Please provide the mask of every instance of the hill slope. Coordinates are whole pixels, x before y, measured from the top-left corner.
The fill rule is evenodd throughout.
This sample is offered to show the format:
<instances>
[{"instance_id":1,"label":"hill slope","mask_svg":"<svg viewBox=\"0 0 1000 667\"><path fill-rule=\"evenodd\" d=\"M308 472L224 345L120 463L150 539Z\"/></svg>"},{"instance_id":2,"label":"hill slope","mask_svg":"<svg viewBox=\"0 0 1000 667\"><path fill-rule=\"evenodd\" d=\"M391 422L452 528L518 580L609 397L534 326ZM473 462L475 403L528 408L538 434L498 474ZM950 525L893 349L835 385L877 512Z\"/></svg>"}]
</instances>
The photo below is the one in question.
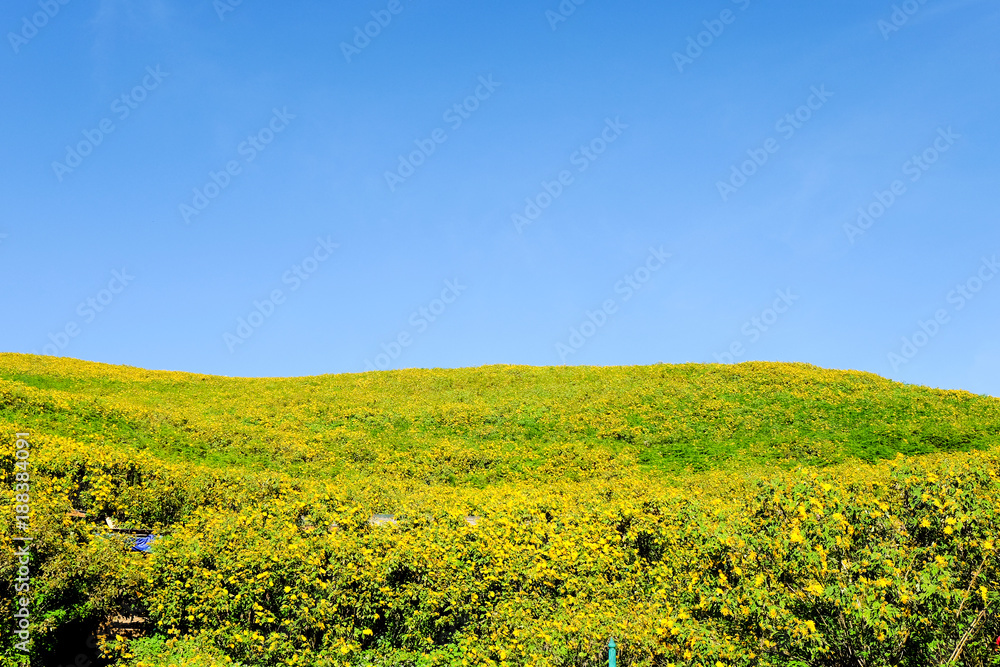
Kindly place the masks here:
<instances>
[{"instance_id":1,"label":"hill slope","mask_svg":"<svg viewBox=\"0 0 1000 667\"><path fill-rule=\"evenodd\" d=\"M401 665L407 667L489 666L596 667L607 664L607 637L616 637L621 667L700 664L919 667L933 664L996 665L992 642L1000 630L1000 559L996 558L1000 492L1000 399L898 384L870 374L825 370L801 364L696 365L598 368L501 366L277 379L240 379L151 371L61 359L6 354L0 365L0 487L30 486L31 611L35 664L77 664L88 635L101 637L102 665L232 667ZM11 628L19 608L13 584L22 571L14 520L22 490L8 496L7 522L0 522L0 622ZM128 533L109 533L106 518L124 530L147 528L158 536L147 556L131 550ZM16 636L0 635L0 665L22 663ZM935 454L866 464L899 452ZM371 522L375 513L392 513L392 522Z\"/></svg>"},{"instance_id":2,"label":"hill slope","mask_svg":"<svg viewBox=\"0 0 1000 667\"><path fill-rule=\"evenodd\" d=\"M0 354L0 417L27 429L138 448L168 459L326 475L339 472L396 474L431 481L485 483L541 474L556 464L578 476L600 467L635 463L666 472L728 467L744 464L827 464L855 457L869 461L893 456L987 447L1000 441L1000 399L899 384L869 373L827 370L803 364L753 362L730 366L689 364L628 367L552 367L492 366L447 370L412 370L275 379L230 378L158 371L28 355Z\"/></svg>"}]
</instances>

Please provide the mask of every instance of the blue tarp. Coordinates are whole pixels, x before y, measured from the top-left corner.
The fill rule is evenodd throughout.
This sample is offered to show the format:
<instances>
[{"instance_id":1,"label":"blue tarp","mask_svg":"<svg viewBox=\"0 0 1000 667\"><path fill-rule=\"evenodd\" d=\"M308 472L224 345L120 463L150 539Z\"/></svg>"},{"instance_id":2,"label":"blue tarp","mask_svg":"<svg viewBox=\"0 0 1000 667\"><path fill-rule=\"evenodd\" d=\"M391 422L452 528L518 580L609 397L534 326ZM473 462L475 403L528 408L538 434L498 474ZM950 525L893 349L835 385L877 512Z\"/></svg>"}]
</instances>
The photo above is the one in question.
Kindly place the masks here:
<instances>
[{"instance_id":1,"label":"blue tarp","mask_svg":"<svg viewBox=\"0 0 1000 667\"><path fill-rule=\"evenodd\" d=\"M135 542L132 546L132 550L147 553L151 553L152 543L157 539L158 535L149 535L137 538Z\"/></svg>"},{"instance_id":2,"label":"blue tarp","mask_svg":"<svg viewBox=\"0 0 1000 667\"><path fill-rule=\"evenodd\" d=\"M118 533L114 534L100 533L93 533L99 537L106 539L110 537L114 537L123 541L125 545L130 547L130 551L136 551L144 553L151 553L152 545L154 541L160 537L159 535L130 535Z\"/></svg>"}]
</instances>

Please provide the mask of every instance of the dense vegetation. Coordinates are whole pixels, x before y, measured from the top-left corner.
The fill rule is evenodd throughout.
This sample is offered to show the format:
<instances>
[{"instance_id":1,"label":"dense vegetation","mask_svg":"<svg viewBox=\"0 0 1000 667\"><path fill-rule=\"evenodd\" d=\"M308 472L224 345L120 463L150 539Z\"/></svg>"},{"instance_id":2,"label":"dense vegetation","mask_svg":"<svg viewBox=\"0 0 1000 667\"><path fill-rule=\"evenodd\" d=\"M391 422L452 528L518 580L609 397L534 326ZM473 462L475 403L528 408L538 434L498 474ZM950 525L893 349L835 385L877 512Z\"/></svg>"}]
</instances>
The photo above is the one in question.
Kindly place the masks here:
<instances>
[{"instance_id":1,"label":"dense vegetation","mask_svg":"<svg viewBox=\"0 0 1000 667\"><path fill-rule=\"evenodd\" d=\"M0 353L0 417L42 434L63 435L84 442L125 443L167 460L313 475L386 473L433 482L482 485L508 478L546 478L554 457L566 471L575 457L586 468L596 458L616 457L667 473L714 468L735 469L757 464L820 465L854 459L873 461L894 456L985 447L1000 441L1000 408L996 399L898 384L868 373L829 371L803 364L669 365L606 368L497 366L449 370L412 370L280 379L238 379L105 366L70 360Z\"/></svg>"},{"instance_id":2,"label":"dense vegetation","mask_svg":"<svg viewBox=\"0 0 1000 667\"><path fill-rule=\"evenodd\" d=\"M1000 632L1000 566L996 554L1000 493L1000 399L901 385L870 374L825 370L801 364L697 365L599 368L499 366L452 370L418 370L287 379L237 379L151 371L24 355L0 355L0 460L4 489L14 484L14 432L29 432L32 447L33 611L39 664L54 664L70 628L102 629L105 657L121 666L186 665L595 665L606 663L608 637L616 637L621 665L1000 665L992 643ZM162 535L148 557L132 551L102 527L107 516L127 527L150 527ZM7 538L1 555L4 627L11 628L15 557ZM107 622L123 615L146 620L118 639ZM9 630L0 644L5 661L17 657ZM395 514L396 523L372 525L374 513ZM13 533L13 496L2 529Z\"/></svg>"}]
</instances>

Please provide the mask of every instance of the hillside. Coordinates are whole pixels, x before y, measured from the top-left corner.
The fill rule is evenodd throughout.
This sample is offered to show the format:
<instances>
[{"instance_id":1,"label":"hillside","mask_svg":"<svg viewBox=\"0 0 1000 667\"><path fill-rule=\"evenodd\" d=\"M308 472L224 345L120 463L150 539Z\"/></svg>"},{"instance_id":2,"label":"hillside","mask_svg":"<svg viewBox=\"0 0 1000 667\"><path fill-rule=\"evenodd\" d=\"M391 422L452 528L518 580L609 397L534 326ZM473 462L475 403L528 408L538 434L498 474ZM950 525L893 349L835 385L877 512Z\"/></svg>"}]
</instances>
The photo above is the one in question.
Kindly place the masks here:
<instances>
[{"instance_id":1,"label":"hillside","mask_svg":"<svg viewBox=\"0 0 1000 667\"><path fill-rule=\"evenodd\" d=\"M12 628L20 605L31 613L34 665L90 664L94 667L371 667L598 667L608 664L607 639L615 637L620 667L682 665L858 667L997 666L992 640L1000 633L1000 560L996 555L1000 504L1000 399L899 384L870 374L791 364L690 365L598 368L509 366L266 379L214 377L0 353L0 486L28 495L8 494L0 551L0 623ZM30 591L13 589L24 566L15 540L27 530L13 518L30 501ZM147 554L132 549L128 533L109 531L107 520L123 530L149 529L155 537ZM0 634L0 666L23 664L14 634Z\"/></svg>"},{"instance_id":2,"label":"hillside","mask_svg":"<svg viewBox=\"0 0 1000 667\"><path fill-rule=\"evenodd\" d=\"M551 367L493 366L448 370L412 370L270 379L230 378L145 370L48 357L0 354L0 417L31 430L147 450L169 460L327 475L338 472L376 473L480 485L506 478L532 477L555 461L574 462L579 475L608 459L668 472L738 467L745 464L820 465L856 458L871 461L896 455L984 448L1000 441L1000 399L899 384L869 373L825 370L810 365L753 362L730 366L689 364L628 367Z\"/></svg>"}]
</instances>

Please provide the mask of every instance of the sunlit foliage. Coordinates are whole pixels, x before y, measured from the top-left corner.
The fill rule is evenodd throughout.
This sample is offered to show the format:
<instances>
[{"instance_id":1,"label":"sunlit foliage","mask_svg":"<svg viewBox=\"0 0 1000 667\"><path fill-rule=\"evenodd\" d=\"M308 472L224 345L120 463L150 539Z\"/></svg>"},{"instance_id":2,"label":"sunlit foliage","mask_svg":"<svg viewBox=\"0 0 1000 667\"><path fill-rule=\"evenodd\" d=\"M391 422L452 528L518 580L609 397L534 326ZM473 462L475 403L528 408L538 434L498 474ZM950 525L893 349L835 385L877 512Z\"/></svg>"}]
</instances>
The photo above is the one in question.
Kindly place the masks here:
<instances>
[{"instance_id":1,"label":"sunlit foliage","mask_svg":"<svg viewBox=\"0 0 1000 667\"><path fill-rule=\"evenodd\" d=\"M594 666L607 663L607 638L615 636L621 665L998 665L992 642L1000 632L1000 563L996 555L1000 509L1000 410L997 399L898 385L874 376L779 364L588 369L501 367L455 371L414 371L282 380L238 381L0 354L0 479L10 489L14 431L31 431L35 480L33 527L36 536L34 605L40 647L55 641L61 626L138 613L146 619L145 638L104 636L103 648L124 667L255 665L513 665ZM129 552L120 538L101 529L104 517L162 534L149 557ZM2 586L10 587L15 560L6 538L2 554ZM6 589L0 609L10 628L12 591ZM396 523L372 524L374 513L394 514ZM2 655L16 655L6 634ZM72 508L88 512L83 520L68 516Z\"/></svg>"}]
</instances>

